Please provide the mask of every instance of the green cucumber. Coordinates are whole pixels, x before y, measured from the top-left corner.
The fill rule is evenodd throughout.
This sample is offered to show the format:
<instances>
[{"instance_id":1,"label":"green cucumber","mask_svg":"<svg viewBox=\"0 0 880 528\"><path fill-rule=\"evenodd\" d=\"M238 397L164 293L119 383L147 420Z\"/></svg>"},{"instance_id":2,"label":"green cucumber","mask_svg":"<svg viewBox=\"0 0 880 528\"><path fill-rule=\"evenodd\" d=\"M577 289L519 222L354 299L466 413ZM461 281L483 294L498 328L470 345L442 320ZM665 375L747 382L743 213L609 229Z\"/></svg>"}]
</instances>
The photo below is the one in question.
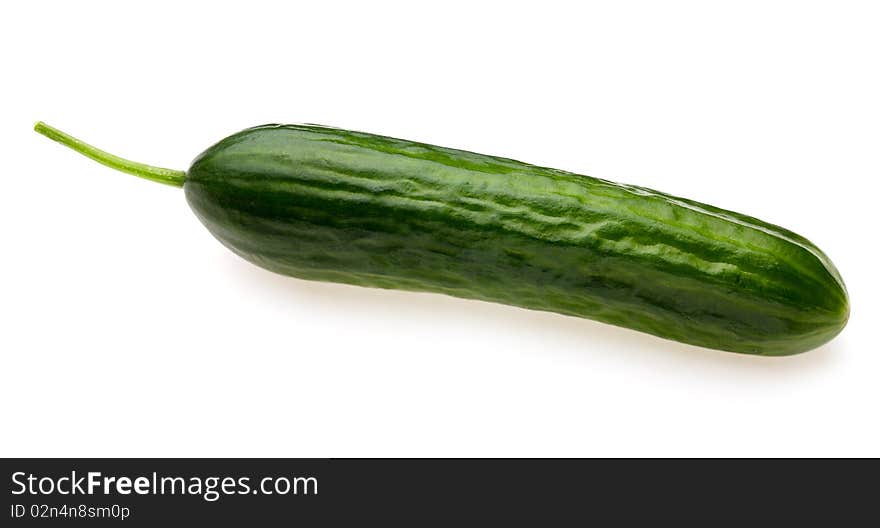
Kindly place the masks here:
<instances>
[{"instance_id":1,"label":"green cucumber","mask_svg":"<svg viewBox=\"0 0 880 528\"><path fill-rule=\"evenodd\" d=\"M245 259L268 270L303 279L447 294L588 318L703 347L762 355L787 355L807 351L828 341L842 330L849 316L848 295L839 273L824 253L803 237L754 218L663 193L501 158L353 131L312 125L266 125L244 130L220 141L197 157L187 172L152 167L113 156L39 122L35 130L107 165L152 180L184 188L187 201L200 220L221 243Z\"/></svg>"}]
</instances>

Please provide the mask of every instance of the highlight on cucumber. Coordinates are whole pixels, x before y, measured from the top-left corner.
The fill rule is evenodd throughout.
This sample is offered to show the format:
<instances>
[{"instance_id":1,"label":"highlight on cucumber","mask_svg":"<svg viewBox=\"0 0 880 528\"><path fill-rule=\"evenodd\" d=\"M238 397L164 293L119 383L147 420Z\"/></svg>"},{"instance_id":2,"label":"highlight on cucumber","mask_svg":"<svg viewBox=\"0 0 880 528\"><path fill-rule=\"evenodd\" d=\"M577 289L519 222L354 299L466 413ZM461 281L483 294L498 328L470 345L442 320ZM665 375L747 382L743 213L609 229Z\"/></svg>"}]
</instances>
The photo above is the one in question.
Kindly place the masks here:
<instances>
[{"instance_id":1,"label":"highlight on cucumber","mask_svg":"<svg viewBox=\"0 0 880 528\"><path fill-rule=\"evenodd\" d=\"M749 216L637 186L625 185L503 158L371 134L317 125L261 125L226 137L197 156L186 172L134 162L105 152L39 121L34 130L116 170L183 189L189 206L214 237L233 252L260 267L292 277L370 287L439 293L591 319L706 348L768 356L782 356L805 352L826 343L842 331L849 317L849 298L841 276L826 254L802 236Z\"/></svg>"}]
</instances>

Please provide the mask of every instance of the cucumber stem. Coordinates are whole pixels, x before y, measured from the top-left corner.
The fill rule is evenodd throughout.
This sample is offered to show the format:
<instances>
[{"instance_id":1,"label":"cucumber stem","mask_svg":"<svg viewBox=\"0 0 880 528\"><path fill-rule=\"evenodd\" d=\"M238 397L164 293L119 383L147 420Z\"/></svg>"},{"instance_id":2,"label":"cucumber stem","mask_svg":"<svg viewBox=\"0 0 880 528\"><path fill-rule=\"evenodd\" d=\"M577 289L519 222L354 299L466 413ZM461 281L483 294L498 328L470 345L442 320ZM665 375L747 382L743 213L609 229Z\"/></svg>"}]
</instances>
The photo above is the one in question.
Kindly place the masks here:
<instances>
[{"instance_id":1,"label":"cucumber stem","mask_svg":"<svg viewBox=\"0 0 880 528\"><path fill-rule=\"evenodd\" d=\"M33 126L35 131L92 159L117 170L153 181L178 187L182 187L186 178L185 172L143 164L122 158L101 150L40 121Z\"/></svg>"}]
</instances>

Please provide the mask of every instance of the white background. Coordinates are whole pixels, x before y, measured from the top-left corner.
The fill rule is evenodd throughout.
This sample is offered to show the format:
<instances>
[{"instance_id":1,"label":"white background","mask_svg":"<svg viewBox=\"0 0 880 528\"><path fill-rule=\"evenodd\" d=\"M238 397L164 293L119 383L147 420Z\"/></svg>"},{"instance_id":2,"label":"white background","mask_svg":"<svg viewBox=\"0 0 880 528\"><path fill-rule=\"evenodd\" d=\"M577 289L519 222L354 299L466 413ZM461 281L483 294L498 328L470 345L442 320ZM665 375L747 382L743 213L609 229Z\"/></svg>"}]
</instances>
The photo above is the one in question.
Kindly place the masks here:
<instances>
[{"instance_id":1,"label":"white background","mask_svg":"<svg viewBox=\"0 0 880 528\"><path fill-rule=\"evenodd\" d=\"M0 456L880 456L878 316L877 203L880 161L880 10L876 2L443 2L429 8L414 2L142 2L31 2L6 2L0 15L2 74L0 109L2 268L0 275L0 403L3 421ZM30 131L39 118L112 152L143 162L183 169L201 150L234 131L265 122L314 122L483 152L659 189L760 217L804 234L831 255L846 281L853 306L849 326L833 343L801 356L771 359L700 349L584 320L435 295L373 290L283 278L249 265L219 245L188 210L182 191L111 171Z\"/></svg>"}]
</instances>

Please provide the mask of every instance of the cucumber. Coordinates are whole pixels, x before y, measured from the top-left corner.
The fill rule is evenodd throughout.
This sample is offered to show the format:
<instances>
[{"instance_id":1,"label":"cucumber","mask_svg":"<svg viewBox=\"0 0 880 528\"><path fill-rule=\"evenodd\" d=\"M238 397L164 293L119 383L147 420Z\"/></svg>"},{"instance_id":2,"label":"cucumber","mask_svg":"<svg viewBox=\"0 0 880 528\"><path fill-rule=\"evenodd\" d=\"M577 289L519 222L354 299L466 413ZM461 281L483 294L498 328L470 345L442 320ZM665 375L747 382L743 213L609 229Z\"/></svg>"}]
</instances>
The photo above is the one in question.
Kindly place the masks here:
<instances>
[{"instance_id":1,"label":"cucumber","mask_svg":"<svg viewBox=\"0 0 880 528\"><path fill-rule=\"evenodd\" d=\"M441 293L592 319L703 347L743 353L777 356L805 352L830 340L844 328L849 316L848 294L839 273L823 252L800 235L751 217L647 189L505 159L365 133L313 125L263 125L227 137L198 156L186 173L136 163L108 154L40 122L35 130L107 165L152 180L183 187L189 205L208 230L228 249L260 267L292 277L365 286Z\"/></svg>"}]
</instances>

